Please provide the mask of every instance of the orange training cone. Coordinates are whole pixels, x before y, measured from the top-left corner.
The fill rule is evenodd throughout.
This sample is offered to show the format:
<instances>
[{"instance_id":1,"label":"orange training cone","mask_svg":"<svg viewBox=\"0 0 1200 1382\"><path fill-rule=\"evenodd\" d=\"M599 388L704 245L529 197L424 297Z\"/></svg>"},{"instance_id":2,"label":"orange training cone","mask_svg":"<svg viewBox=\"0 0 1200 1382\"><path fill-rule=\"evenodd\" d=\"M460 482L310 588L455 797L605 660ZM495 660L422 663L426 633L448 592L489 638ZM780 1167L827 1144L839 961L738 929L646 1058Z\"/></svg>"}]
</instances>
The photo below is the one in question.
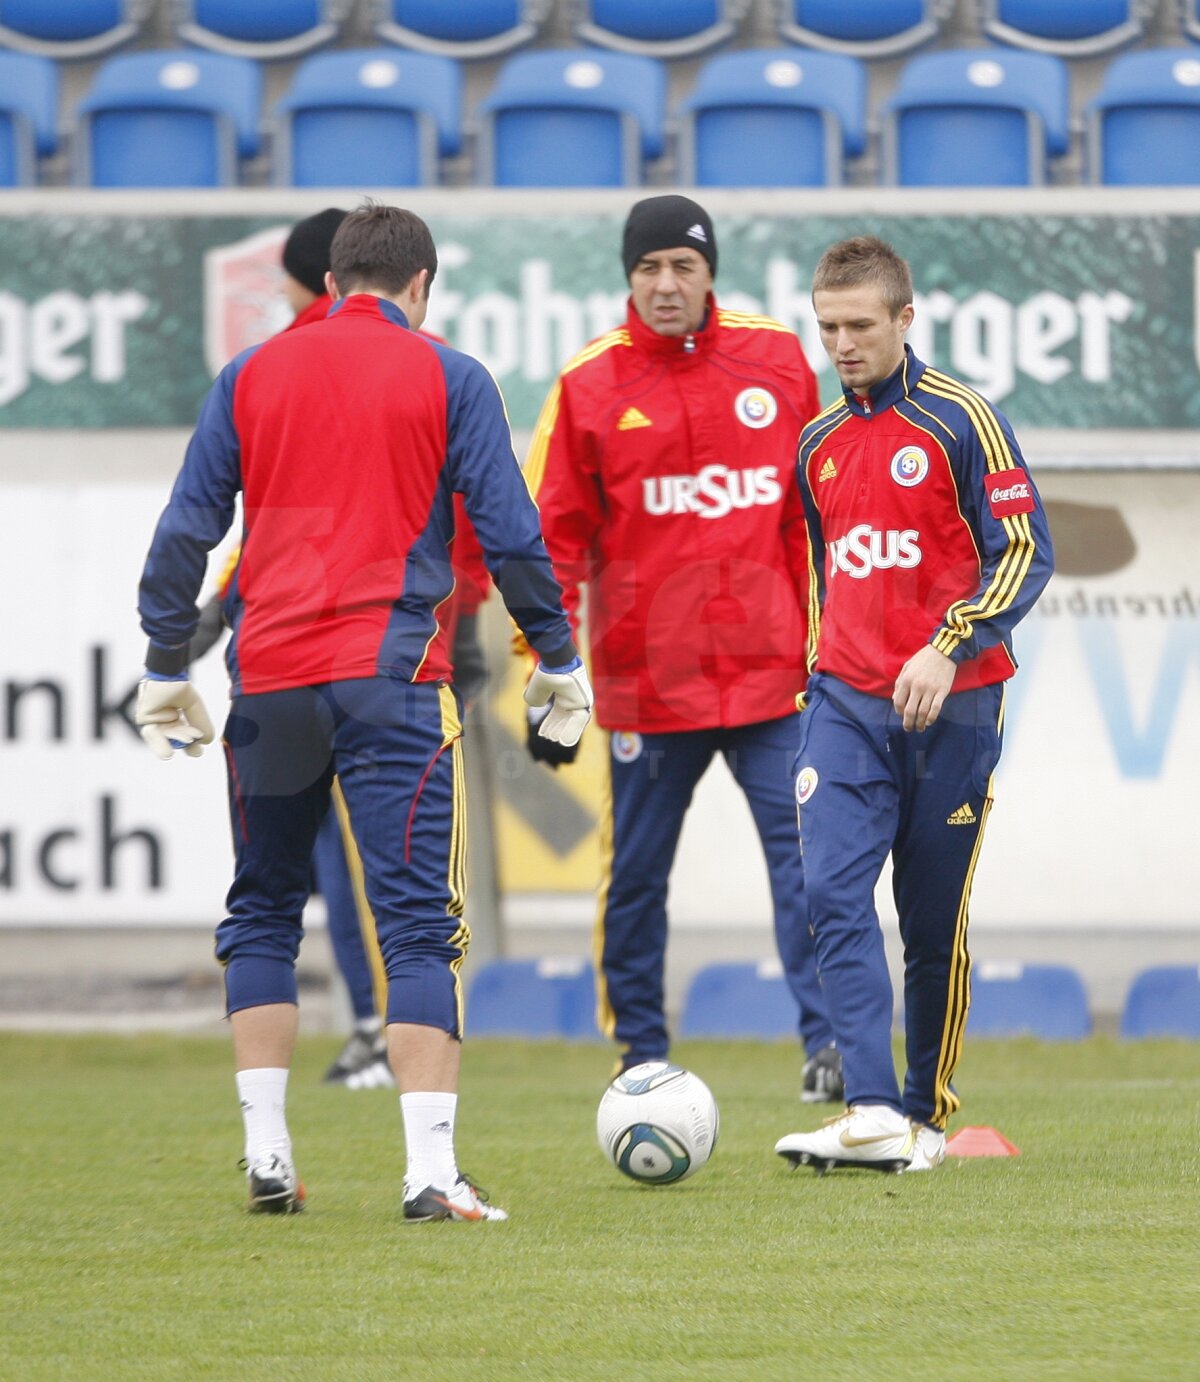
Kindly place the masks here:
<instances>
[{"instance_id":1,"label":"orange training cone","mask_svg":"<svg viewBox=\"0 0 1200 1382\"><path fill-rule=\"evenodd\" d=\"M968 1157L1008 1157L1020 1155L1020 1150L1010 1142L997 1129L986 1126L969 1126L961 1129L947 1140L945 1151L947 1156Z\"/></svg>"}]
</instances>

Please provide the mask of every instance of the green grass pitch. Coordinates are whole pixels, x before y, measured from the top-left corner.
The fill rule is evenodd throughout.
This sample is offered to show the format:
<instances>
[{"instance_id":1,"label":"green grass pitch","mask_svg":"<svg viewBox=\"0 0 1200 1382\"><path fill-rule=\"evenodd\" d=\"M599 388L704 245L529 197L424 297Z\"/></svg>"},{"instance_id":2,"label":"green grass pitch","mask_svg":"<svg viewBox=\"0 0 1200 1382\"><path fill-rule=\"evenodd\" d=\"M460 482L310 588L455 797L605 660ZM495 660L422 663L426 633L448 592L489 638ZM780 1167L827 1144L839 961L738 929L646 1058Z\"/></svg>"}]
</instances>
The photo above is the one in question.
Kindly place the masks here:
<instances>
[{"instance_id":1,"label":"green grass pitch","mask_svg":"<svg viewBox=\"0 0 1200 1382\"><path fill-rule=\"evenodd\" d=\"M250 1217L243 1211L240 1130L227 1044L212 1039L0 1036L0 1379L40 1379L434 1379L921 1379L1193 1379L1200 1375L1200 1045L1093 1040L1077 1045L975 1041L956 1080L965 1105L956 1123L995 1125L1023 1151L1018 1159L952 1161L928 1176L792 1172L771 1151L780 1134L818 1125L825 1110L798 1103L798 1054L785 1045L682 1043L673 1054L709 1082L721 1107L722 1133L711 1164L677 1187L640 1188L606 1165L594 1141L594 1114L611 1058L603 1047L476 1042L465 1050L459 1157L513 1216L497 1225L404 1225L399 1212L403 1138L394 1093L322 1087L319 1077L337 1042L305 1038L291 1080L290 1121L310 1207L295 1218Z\"/></svg>"}]
</instances>

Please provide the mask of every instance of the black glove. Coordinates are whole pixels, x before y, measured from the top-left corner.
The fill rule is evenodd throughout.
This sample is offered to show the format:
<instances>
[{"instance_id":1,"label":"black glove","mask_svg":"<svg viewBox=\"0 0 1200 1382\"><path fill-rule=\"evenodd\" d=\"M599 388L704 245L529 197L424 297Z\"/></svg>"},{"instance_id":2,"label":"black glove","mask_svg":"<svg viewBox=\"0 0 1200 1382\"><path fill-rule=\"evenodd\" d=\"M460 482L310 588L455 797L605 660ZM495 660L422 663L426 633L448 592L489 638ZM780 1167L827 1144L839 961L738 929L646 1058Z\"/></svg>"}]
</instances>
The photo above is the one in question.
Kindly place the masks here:
<instances>
[{"instance_id":1,"label":"black glove","mask_svg":"<svg viewBox=\"0 0 1200 1382\"><path fill-rule=\"evenodd\" d=\"M548 707L527 707L527 748L532 758L555 770L561 765L574 763L580 746L578 742L570 746L566 746L542 736L538 733L538 728L542 720L548 712Z\"/></svg>"},{"instance_id":2,"label":"black glove","mask_svg":"<svg viewBox=\"0 0 1200 1382\"><path fill-rule=\"evenodd\" d=\"M458 618L452 652L453 679L466 707L472 705L486 684L488 676L487 663L477 634L477 616L473 614L462 614Z\"/></svg>"}]
</instances>

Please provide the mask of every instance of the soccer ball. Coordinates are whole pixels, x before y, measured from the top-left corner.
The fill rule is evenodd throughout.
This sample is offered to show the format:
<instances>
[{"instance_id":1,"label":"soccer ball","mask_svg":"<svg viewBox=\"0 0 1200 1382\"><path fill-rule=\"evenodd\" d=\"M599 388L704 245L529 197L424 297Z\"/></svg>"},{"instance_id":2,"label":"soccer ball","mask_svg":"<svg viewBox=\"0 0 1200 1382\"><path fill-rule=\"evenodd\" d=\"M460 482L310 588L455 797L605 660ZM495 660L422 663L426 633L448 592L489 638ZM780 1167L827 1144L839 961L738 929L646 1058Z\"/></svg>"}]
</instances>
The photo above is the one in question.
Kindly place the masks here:
<instances>
[{"instance_id":1,"label":"soccer ball","mask_svg":"<svg viewBox=\"0 0 1200 1382\"><path fill-rule=\"evenodd\" d=\"M677 1182L693 1174L709 1160L719 1132L719 1114L713 1095L701 1079L693 1073L663 1060L638 1065L621 1073L605 1091L597 1112L597 1135L603 1153L622 1173L642 1183L660 1185Z\"/></svg>"}]
</instances>

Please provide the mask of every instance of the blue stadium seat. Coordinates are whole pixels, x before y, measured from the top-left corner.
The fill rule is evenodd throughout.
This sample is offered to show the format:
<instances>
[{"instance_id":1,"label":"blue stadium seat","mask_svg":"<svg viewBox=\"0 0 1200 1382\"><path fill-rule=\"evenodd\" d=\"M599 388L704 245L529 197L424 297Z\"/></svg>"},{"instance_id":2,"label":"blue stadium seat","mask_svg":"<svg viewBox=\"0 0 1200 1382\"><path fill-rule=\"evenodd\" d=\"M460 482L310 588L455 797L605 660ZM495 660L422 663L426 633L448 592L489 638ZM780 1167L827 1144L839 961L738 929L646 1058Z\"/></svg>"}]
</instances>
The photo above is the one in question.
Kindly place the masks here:
<instances>
[{"instance_id":1,"label":"blue stadium seat","mask_svg":"<svg viewBox=\"0 0 1200 1382\"><path fill-rule=\"evenodd\" d=\"M462 74L458 65L449 58L392 49L347 50L315 56L301 63L286 94L276 107L277 131L273 175L283 185L372 187L429 185L437 181L440 156L453 157L461 147Z\"/></svg>"},{"instance_id":2,"label":"blue stadium seat","mask_svg":"<svg viewBox=\"0 0 1200 1382\"><path fill-rule=\"evenodd\" d=\"M1200 0L1182 0L1182 21L1184 32L1187 36L1200 42Z\"/></svg>"},{"instance_id":3,"label":"blue stadium seat","mask_svg":"<svg viewBox=\"0 0 1200 1382\"><path fill-rule=\"evenodd\" d=\"M1115 58L1108 64L1101 90L1086 110L1089 174L1091 181L1111 185L1200 186L1200 49L1190 47L1139 51Z\"/></svg>"},{"instance_id":4,"label":"blue stadium seat","mask_svg":"<svg viewBox=\"0 0 1200 1382\"><path fill-rule=\"evenodd\" d=\"M262 60L292 58L336 40L353 0L179 0L173 0L177 36L181 41L219 52Z\"/></svg>"},{"instance_id":5,"label":"blue stadium seat","mask_svg":"<svg viewBox=\"0 0 1200 1382\"><path fill-rule=\"evenodd\" d=\"M37 158L52 155L57 147L58 68L50 59L29 54L0 52L0 187L28 186L36 182Z\"/></svg>"},{"instance_id":6,"label":"blue stadium seat","mask_svg":"<svg viewBox=\"0 0 1200 1382\"><path fill-rule=\"evenodd\" d=\"M1080 1040L1090 1034L1092 1026L1085 989L1079 974L1069 967L1056 965L1025 965L997 962L983 962L974 967L971 978L971 999L967 1030L970 1037L1004 1037L1030 1035L1049 1040Z\"/></svg>"},{"instance_id":7,"label":"blue stadium seat","mask_svg":"<svg viewBox=\"0 0 1200 1382\"><path fill-rule=\"evenodd\" d=\"M687 992L679 1025L679 1036L697 1038L746 1038L769 1039L797 1036L799 1019L797 1003L787 985L778 961L770 960L757 963L724 963L705 966L695 973Z\"/></svg>"},{"instance_id":8,"label":"blue stadium seat","mask_svg":"<svg viewBox=\"0 0 1200 1382\"><path fill-rule=\"evenodd\" d=\"M1068 152L1068 74L1063 60L1047 55L992 48L945 51L918 56L905 65L893 94L881 110L883 181L906 186L1025 186L1045 183L1047 160Z\"/></svg>"},{"instance_id":9,"label":"blue stadium seat","mask_svg":"<svg viewBox=\"0 0 1200 1382\"><path fill-rule=\"evenodd\" d=\"M92 87L77 108L78 128L73 151L75 181L97 187L195 187L233 185L237 180L238 159L254 157L260 147L259 118L262 81L258 65L246 59L186 50L140 52L108 59L96 72Z\"/></svg>"},{"instance_id":10,"label":"blue stadium seat","mask_svg":"<svg viewBox=\"0 0 1200 1382\"><path fill-rule=\"evenodd\" d=\"M829 0L778 0L777 29L783 38L795 44L850 54L864 59L890 56L910 51L938 37L943 22L953 8L952 0Z\"/></svg>"},{"instance_id":11,"label":"blue stadium seat","mask_svg":"<svg viewBox=\"0 0 1200 1382\"><path fill-rule=\"evenodd\" d=\"M982 0L981 23L985 36L1003 43L1066 57L1080 57L1107 52L1141 38L1145 28L1145 21L1153 7L1153 0Z\"/></svg>"},{"instance_id":12,"label":"blue stadium seat","mask_svg":"<svg viewBox=\"0 0 1200 1382\"><path fill-rule=\"evenodd\" d=\"M643 0L577 0L575 32L582 41L603 47L666 59L690 55L715 47L733 37L748 7L749 0L657 0L651 4Z\"/></svg>"},{"instance_id":13,"label":"blue stadium seat","mask_svg":"<svg viewBox=\"0 0 1200 1382\"><path fill-rule=\"evenodd\" d=\"M0 0L0 46L58 59L90 58L112 50L137 38L153 0L52 0Z\"/></svg>"},{"instance_id":14,"label":"blue stadium seat","mask_svg":"<svg viewBox=\"0 0 1200 1382\"><path fill-rule=\"evenodd\" d=\"M473 979L466 1011L466 1026L471 1037L486 1036L536 1037L586 1040L599 1038L595 1023L595 988L592 968L583 960L520 960L498 959L484 965Z\"/></svg>"},{"instance_id":15,"label":"blue stadium seat","mask_svg":"<svg viewBox=\"0 0 1200 1382\"><path fill-rule=\"evenodd\" d=\"M1171 1037L1200 1038L1200 966L1165 966L1147 969L1136 975L1127 997L1121 1020L1120 1033L1125 1038Z\"/></svg>"},{"instance_id":16,"label":"blue stadium seat","mask_svg":"<svg viewBox=\"0 0 1200 1382\"><path fill-rule=\"evenodd\" d=\"M386 42L423 51L464 59L488 57L510 51L536 39L554 0L429 0L371 0L372 25L376 35Z\"/></svg>"},{"instance_id":17,"label":"blue stadium seat","mask_svg":"<svg viewBox=\"0 0 1200 1382\"><path fill-rule=\"evenodd\" d=\"M699 73L695 87L679 108L681 182L697 186L832 186L843 182L845 158L859 156L866 146L866 74L862 63L842 55L780 48L723 54L709 60Z\"/></svg>"},{"instance_id":18,"label":"blue stadium seat","mask_svg":"<svg viewBox=\"0 0 1200 1382\"><path fill-rule=\"evenodd\" d=\"M643 161L662 154L665 72L653 58L588 49L539 51L509 58L499 71L493 89L479 107L479 152L477 174L481 182L502 186L629 186L641 182Z\"/></svg>"}]
</instances>

